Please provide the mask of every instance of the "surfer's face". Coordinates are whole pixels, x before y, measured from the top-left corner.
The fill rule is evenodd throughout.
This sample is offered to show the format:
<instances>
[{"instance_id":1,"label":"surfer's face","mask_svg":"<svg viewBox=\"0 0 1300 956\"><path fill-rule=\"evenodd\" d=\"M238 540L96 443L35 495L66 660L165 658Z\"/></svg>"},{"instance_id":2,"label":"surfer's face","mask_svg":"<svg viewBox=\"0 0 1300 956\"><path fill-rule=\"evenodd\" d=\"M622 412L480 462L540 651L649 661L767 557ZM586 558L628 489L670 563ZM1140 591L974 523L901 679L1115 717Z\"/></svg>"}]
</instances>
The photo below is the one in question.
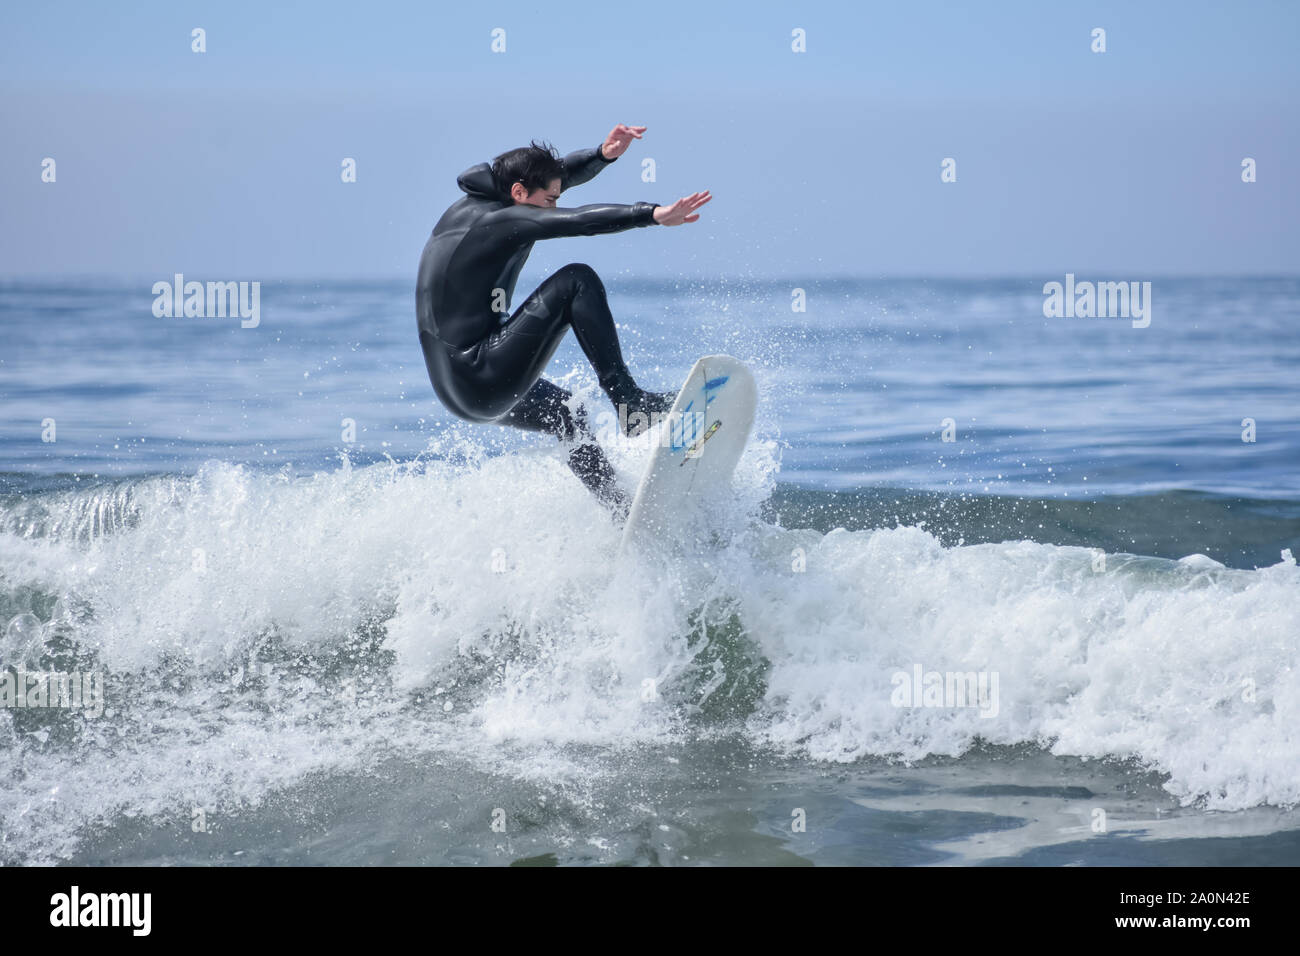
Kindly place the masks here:
<instances>
[{"instance_id":1,"label":"surfer's face","mask_svg":"<svg viewBox=\"0 0 1300 956\"><path fill-rule=\"evenodd\" d=\"M560 193L561 180L557 178L551 181L545 189L535 189L530 193L522 183L516 182L511 189L511 197L518 204L527 204L541 207L554 208Z\"/></svg>"}]
</instances>

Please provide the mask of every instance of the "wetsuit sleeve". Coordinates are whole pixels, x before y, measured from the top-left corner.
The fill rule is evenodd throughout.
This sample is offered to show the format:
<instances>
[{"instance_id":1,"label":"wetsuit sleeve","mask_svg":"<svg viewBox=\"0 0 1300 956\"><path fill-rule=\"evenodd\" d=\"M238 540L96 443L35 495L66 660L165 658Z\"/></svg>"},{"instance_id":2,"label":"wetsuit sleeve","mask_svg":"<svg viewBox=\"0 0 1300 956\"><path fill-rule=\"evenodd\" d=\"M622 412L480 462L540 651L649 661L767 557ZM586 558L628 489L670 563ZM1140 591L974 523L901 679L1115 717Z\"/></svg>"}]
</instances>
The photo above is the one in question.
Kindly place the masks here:
<instances>
[{"instance_id":1,"label":"wetsuit sleeve","mask_svg":"<svg viewBox=\"0 0 1300 956\"><path fill-rule=\"evenodd\" d=\"M541 239L606 234L654 224L653 214L657 204L639 202L631 205L603 203L572 208L546 207L518 204L491 214L494 228L503 228L518 240L529 242Z\"/></svg>"},{"instance_id":2,"label":"wetsuit sleeve","mask_svg":"<svg viewBox=\"0 0 1300 956\"><path fill-rule=\"evenodd\" d=\"M612 160L604 158L600 145L594 149L585 149L574 151L562 159L564 170L561 181L561 191L588 182L598 173L618 158Z\"/></svg>"}]
</instances>

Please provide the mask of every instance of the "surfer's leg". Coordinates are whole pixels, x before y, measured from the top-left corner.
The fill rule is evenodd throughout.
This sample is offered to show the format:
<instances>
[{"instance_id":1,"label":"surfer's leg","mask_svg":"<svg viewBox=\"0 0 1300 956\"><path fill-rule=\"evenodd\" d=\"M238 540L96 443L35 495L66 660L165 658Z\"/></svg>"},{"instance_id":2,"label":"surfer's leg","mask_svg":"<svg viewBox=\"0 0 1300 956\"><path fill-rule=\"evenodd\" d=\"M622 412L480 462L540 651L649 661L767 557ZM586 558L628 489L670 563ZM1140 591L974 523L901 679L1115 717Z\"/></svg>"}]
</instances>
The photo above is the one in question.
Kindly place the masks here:
<instances>
[{"instance_id":1,"label":"surfer's leg","mask_svg":"<svg viewBox=\"0 0 1300 956\"><path fill-rule=\"evenodd\" d=\"M568 405L571 395L568 391L544 379L539 379L529 391L499 423L555 435L563 441L579 443L568 454L569 467L588 489L617 512L625 513L628 505L626 497L617 485L613 468L588 429L585 412L580 408L575 415Z\"/></svg>"},{"instance_id":2,"label":"surfer's leg","mask_svg":"<svg viewBox=\"0 0 1300 956\"><path fill-rule=\"evenodd\" d=\"M486 345L492 365L512 365L525 373L519 377L526 381L538 378L557 347L566 327L571 327L581 347L596 372L600 386L614 404L626 407L625 421L634 412L650 413L667 411L676 396L645 391L636 384L622 356L618 335L603 284L591 266L575 263L564 266L540 285Z\"/></svg>"}]
</instances>

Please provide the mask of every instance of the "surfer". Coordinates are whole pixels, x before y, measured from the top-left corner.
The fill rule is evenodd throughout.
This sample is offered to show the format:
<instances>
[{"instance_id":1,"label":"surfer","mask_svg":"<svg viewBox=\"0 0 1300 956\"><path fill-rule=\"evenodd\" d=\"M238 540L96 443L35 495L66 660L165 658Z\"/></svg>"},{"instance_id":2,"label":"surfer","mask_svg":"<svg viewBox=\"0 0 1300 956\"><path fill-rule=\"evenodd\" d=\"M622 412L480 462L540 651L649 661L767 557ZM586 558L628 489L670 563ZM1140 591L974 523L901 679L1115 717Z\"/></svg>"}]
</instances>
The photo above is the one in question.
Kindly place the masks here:
<instances>
[{"instance_id":1,"label":"surfer","mask_svg":"<svg viewBox=\"0 0 1300 956\"><path fill-rule=\"evenodd\" d=\"M517 278L535 240L614 233L652 224L672 226L699 220L698 209L711 199L709 191L694 193L666 206L641 201L630 205L603 203L562 209L555 204L562 191L587 182L620 156L647 127L618 124L599 147L578 150L561 158L551 145L534 141L465 170L456 181L466 195L450 206L436 224L420 259L416 297L419 338L434 391L450 412L475 423L497 423L551 434L575 445L568 454L569 467L598 498L622 510L627 500L615 484L613 470L581 414L570 409L571 393L540 376L570 327L596 373L599 385L614 404L631 435L652 413L668 411L676 395L646 391L638 386L622 358L617 332L602 282L590 265L569 263L543 282L513 313L508 314Z\"/></svg>"}]
</instances>

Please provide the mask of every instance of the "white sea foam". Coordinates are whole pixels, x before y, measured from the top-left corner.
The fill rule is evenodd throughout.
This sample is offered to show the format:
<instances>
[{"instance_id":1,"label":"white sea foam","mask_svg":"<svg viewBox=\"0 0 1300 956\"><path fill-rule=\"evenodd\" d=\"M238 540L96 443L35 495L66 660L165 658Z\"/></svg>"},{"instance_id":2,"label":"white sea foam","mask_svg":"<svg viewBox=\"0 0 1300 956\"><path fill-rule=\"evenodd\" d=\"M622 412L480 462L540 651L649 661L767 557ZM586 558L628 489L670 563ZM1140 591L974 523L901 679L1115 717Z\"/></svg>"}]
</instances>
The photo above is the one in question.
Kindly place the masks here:
<instances>
[{"instance_id":1,"label":"white sea foam","mask_svg":"<svg viewBox=\"0 0 1300 956\"><path fill-rule=\"evenodd\" d=\"M1135 759L1166 774L1171 793L1219 810L1300 802L1300 650L1300 571L1292 561L1256 571L1115 555L1098 572L1091 550L1021 542L947 548L917 528L824 534L767 526L755 516L776 472L773 445L755 442L740 467L737 496L718 518L734 535L718 552L672 567L616 560L619 531L548 446L494 458L450 438L420 467L380 465L295 478L212 463L194 477L151 479L15 503L0 532L0 583L14 613L40 609L26 595L60 596L49 630L69 634L112 675L106 704L116 712L69 735L0 710L0 859L54 859L71 852L81 828L107 819L246 805L313 772L352 771L392 753L454 752L519 778L556 779L580 772L568 744L615 748L672 737L706 719L709 694L731 694L753 666L734 646L701 665L701 648L750 643L769 664L743 725L753 739L817 762L962 753L976 741L1041 744L1060 754ZM893 706L891 676L919 664L926 670L999 674L999 714L991 719L970 708ZM315 671L298 665L335 654L367 632L378 646ZM615 465L624 477L635 474L648 444L615 447ZM361 689L355 704L339 704L344 672Z\"/></svg>"}]
</instances>

